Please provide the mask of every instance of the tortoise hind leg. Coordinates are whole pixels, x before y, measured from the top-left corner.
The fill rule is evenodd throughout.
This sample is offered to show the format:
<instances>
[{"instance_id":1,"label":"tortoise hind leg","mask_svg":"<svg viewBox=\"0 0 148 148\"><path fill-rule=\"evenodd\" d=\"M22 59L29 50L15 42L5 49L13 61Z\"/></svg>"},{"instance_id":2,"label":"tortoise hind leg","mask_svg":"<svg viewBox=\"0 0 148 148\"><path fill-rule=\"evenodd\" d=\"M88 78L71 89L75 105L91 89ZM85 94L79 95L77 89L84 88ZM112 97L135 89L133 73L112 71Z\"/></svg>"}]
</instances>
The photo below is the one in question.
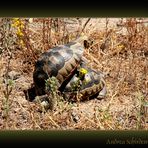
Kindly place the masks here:
<instances>
[{"instance_id":1,"label":"tortoise hind leg","mask_svg":"<svg viewBox=\"0 0 148 148\"><path fill-rule=\"evenodd\" d=\"M105 98L105 97L107 93L107 89L108 88L104 87L103 88L99 93L97 97L97 99L101 99Z\"/></svg>"},{"instance_id":2,"label":"tortoise hind leg","mask_svg":"<svg viewBox=\"0 0 148 148\"><path fill-rule=\"evenodd\" d=\"M32 87L28 89L23 91L25 95L26 100L31 101L33 101L35 98L36 97L35 88L33 85Z\"/></svg>"}]
</instances>

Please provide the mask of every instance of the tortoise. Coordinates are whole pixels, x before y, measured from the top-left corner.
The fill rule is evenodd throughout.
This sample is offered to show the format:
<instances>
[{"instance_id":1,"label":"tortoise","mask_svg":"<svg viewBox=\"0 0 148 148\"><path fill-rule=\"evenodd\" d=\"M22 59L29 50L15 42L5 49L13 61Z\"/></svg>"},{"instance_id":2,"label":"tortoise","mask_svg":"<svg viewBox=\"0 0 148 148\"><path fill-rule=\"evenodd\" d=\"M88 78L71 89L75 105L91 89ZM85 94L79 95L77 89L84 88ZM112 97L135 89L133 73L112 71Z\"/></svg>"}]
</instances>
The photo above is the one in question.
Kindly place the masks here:
<instances>
[{"instance_id":1,"label":"tortoise","mask_svg":"<svg viewBox=\"0 0 148 148\"><path fill-rule=\"evenodd\" d=\"M50 49L43 53L41 55L35 64L35 68L33 74L34 89L32 89L35 93L36 96L40 96L46 94L45 87L45 80L49 79L48 78L53 76L57 78L58 82L58 86L60 91L63 91L65 87L73 76L77 70L78 65L81 63L84 51L84 49L90 44L87 44L88 40L88 37L86 36L82 36L72 41L67 44L63 45L60 45Z\"/></svg>"},{"instance_id":2,"label":"tortoise","mask_svg":"<svg viewBox=\"0 0 148 148\"><path fill-rule=\"evenodd\" d=\"M59 94L62 94L64 99L69 101L72 102L80 101L84 101L96 98L99 99L103 99L106 95L107 91L103 73L90 68L91 67L86 66L86 63L82 62L81 62L77 69L76 73L74 74L72 78L69 82L65 87L62 93ZM34 100L35 102L39 102L38 101L47 109L51 108L54 104L51 103L51 97L49 100L49 96L46 94L45 94ZM35 92L35 90L36 89L32 88L30 90L32 89L32 92ZM32 93L31 95L33 95Z\"/></svg>"},{"instance_id":3,"label":"tortoise","mask_svg":"<svg viewBox=\"0 0 148 148\"><path fill-rule=\"evenodd\" d=\"M103 77L104 77L102 72L97 71L86 66L86 63L82 62L80 65L78 72L76 73L67 85L64 90L64 92L63 94L65 98L71 101L82 101L90 99L95 98L95 97L100 99L104 98L107 92L106 85Z\"/></svg>"}]
</instances>

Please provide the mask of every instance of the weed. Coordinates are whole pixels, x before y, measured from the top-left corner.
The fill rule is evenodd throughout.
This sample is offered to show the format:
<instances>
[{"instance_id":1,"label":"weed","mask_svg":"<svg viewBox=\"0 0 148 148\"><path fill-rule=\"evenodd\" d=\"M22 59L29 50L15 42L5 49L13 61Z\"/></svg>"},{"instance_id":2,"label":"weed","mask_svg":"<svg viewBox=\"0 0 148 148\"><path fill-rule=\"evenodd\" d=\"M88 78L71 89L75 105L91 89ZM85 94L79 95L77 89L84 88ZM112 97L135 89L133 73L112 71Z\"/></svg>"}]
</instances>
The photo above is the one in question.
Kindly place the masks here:
<instances>
[{"instance_id":1,"label":"weed","mask_svg":"<svg viewBox=\"0 0 148 148\"><path fill-rule=\"evenodd\" d=\"M83 129L100 129L104 130L111 129L118 129L122 130L127 129L148 129L147 118L148 113L147 112L148 70L147 66L148 50L147 44L148 42L148 33L147 18L121 18L112 26L114 19L108 18L59 18L0 18L0 58L0 64L3 65L0 69L0 76L4 78L4 83L0 87L0 99L0 103L2 107L2 113L4 116L4 122L0 121L0 128L5 128L14 129L14 125L19 129ZM77 107L74 107L74 104L64 100L57 90L57 86L55 78L51 78L46 81L47 98L45 95L45 102L39 102L44 106L49 105L52 111L42 108L42 112L38 112L38 105L33 102L26 102L22 95L22 89L19 83L23 83L25 85L29 85L32 81L32 75L34 63L41 53L57 45L68 43L83 32L92 38L93 38L93 43L90 48L84 51L84 55L87 60L90 67L107 73L106 80L106 84L108 91L106 98L102 100L95 99L88 102L77 102ZM16 69L21 72L21 77L23 78L23 82L18 79L14 82L13 80L9 79L8 74L12 69ZM67 121L70 117L69 113L73 107L76 108L77 114L81 117L75 122ZM81 83L80 78L73 87L73 91L77 91L77 96L78 96ZM30 111L26 121L22 116L21 112L25 113ZM95 105L97 109L93 110ZM86 108L87 104L91 105ZM13 115L15 117L12 121ZM96 23L92 22L96 20Z\"/></svg>"},{"instance_id":2,"label":"weed","mask_svg":"<svg viewBox=\"0 0 148 148\"><path fill-rule=\"evenodd\" d=\"M57 81L56 77L52 76L53 77L49 77L46 81L45 84L45 88L46 92L48 95L49 103L50 107L48 107L52 110L54 110L56 108L58 100L59 100L58 89L58 79Z\"/></svg>"}]
</instances>

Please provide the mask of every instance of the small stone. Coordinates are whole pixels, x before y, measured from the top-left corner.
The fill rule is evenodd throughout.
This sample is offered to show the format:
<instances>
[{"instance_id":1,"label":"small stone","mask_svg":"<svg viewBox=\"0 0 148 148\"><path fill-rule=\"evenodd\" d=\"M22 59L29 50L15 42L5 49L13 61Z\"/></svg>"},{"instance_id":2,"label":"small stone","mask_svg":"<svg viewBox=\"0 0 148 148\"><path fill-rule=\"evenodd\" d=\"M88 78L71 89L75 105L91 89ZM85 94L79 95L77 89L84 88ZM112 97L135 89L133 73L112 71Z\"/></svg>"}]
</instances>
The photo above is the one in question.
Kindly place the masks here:
<instances>
[{"instance_id":1,"label":"small stone","mask_svg":"<svg viewBox=\"0 0 148 148\"><path fill-rule=\"evenodd\" d=\"M73 121L75 121L77 123L80 119L80 118L76 112L73 112L71 113Z\"/></svg>"},{"instance_id":2,"label":"small stone","mask_svg":"<svg viewBox=\"0 0 148 148\"><path fill-rule=\"evenodd\" d=\"M21 74L15 71L12 71L8 73L9 80L10 79L15 80L19 78Z\"/></svg>"},{"instance_id":3,"label":"small stone","mask_svg":"<svg viewBox=\"0 0 148 148\"><path fill-rule=\"evenodd\" d=\"M42 103L41 101L41 107L42 105L45 109L49 109L49 102L47 101L43 101Z\"/></svg>"}]
</instances>

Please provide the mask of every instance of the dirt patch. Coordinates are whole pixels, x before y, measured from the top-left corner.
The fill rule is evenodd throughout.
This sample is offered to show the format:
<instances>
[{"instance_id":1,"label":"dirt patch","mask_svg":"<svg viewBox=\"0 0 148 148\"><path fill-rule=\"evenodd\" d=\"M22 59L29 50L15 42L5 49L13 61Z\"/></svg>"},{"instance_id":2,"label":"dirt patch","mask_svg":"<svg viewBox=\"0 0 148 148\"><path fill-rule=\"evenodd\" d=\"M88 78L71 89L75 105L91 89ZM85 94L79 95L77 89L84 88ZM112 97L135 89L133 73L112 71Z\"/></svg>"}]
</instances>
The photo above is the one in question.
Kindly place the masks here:
<instances>
[{"instance_id":1,"label":"dirt patch","mask_svg":"<svg viewBox=\"0 0 148 148\"><path fill-rule=\"evenodd\" d=\"M48 110L44 111L40 104L26 100L23 90L27 89L33 82L32 76L34 67L35 55L39 56L41 52L46 51L47 47L53 47L64 42L62 39L68 34L62 31L61 26L66 23L65 27L72 36L67 39L69 40L77 34L78 30L83 28L85 23L88 18L74 19L74 20L66 18L65 19L62 25L57 27L57 29L58 36L55 31L56 27L50 28L48 20L44 24L44 29L42 24L44 19L40 20L34 17L34 20L28 20L28 35L31 39L27 43L31 45L33 52L29 46L15 48L15 50L11 50L12 54L9 67L8 79L5 77L7 70L8 61L9 54L5 47L0 56L0 107L1 105L0 114L0 129L33 130L61 129L65 130L69 129L82 130L90 129L95 130L105 130L109 129L114 130L120 129L122 130L129 129L127 130L136 129L148 129L148 120L147 114L141 112L141 108L143 107L143 103L147 103L148 99L148 71L147 64L148 58L147 54L148 48L148 37L146 32L147 28L147 19L127 20L128 19L112 18L107 19L103 18L92 18L85 28L85 33L92 37L95 41L92 47L85 52L85 58L87 58L91 67L106 74L107 95L103 100L95 99L82 102L71 103L64 100L59 102L57 109L53 111ZM8 87L13 89L12 90L9 96L5 95L7 91L7 87L8 80L13 81L13 85ZM105 44L104 48L100 48L102 44ZM59 22L63 22L59 18ZM138 23L143 21L146 23ZM51 20L54 21L57 23L57 20ZM43 42L43 40L48 42ZM2 47L5 46L1 44Z\"/></svg>"}]
</instances>

